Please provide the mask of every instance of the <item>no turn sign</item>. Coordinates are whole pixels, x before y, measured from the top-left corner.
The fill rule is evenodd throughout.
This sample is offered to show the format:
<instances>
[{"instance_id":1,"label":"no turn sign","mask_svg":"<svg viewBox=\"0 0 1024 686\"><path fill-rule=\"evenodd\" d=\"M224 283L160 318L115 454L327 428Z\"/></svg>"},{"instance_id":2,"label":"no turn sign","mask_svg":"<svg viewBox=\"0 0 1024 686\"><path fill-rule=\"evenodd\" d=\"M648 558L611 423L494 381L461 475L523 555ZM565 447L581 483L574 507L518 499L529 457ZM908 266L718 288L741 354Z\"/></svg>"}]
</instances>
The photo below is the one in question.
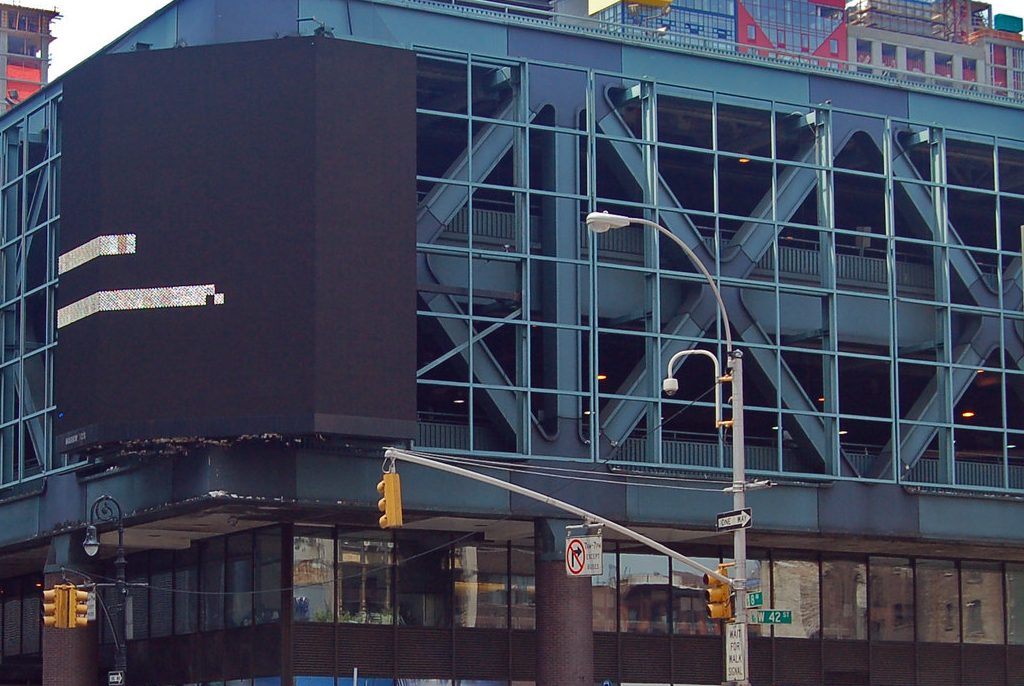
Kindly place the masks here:
<instances>
[{"instance_id":1,"label":"no turn sign","mask_svg":"<svg viewBox=\"0 0 1024 686\"><path fill-rule=\"evenodd\" d=\"M567 576L596 576L602 574L602 536L578 536L567 538L565 557Z\"/></svg>"}]
</instances>

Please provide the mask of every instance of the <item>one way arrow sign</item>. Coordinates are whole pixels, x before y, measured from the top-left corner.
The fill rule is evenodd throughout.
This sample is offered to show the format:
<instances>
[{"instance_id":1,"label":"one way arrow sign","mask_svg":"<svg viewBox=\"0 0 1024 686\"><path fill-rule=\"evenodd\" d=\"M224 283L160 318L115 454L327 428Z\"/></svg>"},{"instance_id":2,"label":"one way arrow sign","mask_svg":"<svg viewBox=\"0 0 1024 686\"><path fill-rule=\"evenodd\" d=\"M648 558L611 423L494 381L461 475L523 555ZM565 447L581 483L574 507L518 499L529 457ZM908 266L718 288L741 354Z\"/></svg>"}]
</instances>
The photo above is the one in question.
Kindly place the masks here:
<instances>
[{"instance_id":1,"label":"one way arrow sign","mask_svg":"<svg viewBox=\"0 0 1024 686\"><path fill-rule=\"evenodd\" d=\"M752 522L751 508L743 508L745 509L731 511L718 514L716 523L718 531L723 532L746 528L750 527Z\"/></svg>"}]
</instances>

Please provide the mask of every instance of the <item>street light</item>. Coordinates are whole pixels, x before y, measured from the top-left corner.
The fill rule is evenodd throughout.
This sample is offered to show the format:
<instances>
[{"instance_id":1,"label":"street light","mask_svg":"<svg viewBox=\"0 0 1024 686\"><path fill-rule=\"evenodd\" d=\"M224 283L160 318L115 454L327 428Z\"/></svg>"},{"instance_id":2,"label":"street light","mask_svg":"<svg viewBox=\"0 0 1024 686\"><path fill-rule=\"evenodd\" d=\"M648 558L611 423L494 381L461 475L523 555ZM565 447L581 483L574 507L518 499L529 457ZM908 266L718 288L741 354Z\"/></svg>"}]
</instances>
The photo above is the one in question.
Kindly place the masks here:
<instances>
[{"instance_id":1,"label":"street light","mask_svg":"<svg viewBox=\"0 0 1024 686\"><path fill-rule=\"evenodd\" d=\"M717 357L706 351L690 350L672 357L667 368L667 377L663 382L663 390L672 395L679 387L674 378L673 367L676 361L689 354L704 354L715 360L716 390L722 382L731 381L732 399L732 422L721 420L721 397L716 394L716 428L731 426L733 431L733 462L731 491L733 495L733 508L738 511L745 509L745 492L746 488L742 372L742 351L734 350L730 322L721 293L710 272L690 247L671 231L653 221L605 212L590 212L585 219L590 231L598 234L636 224L647 226L654 229L677 245L706 279L716 301L722 319L726 348L728 375L720 377ZM746 528L739 528L734 531L734 555L736 575L731 584L735 592L735 623L739 625L743 639L741 684L749 684L747 637L746 584Z\"/></svg>"},{"instance_id":2,"label":"street light","mask_svg":"<svg viewBox=\"0 0 1024 686\"><path fill-rule=\"evenodd\" d=\"M127 656L127 617L125 612L127 588L125 571L126 563L124 544L124 534L123 511L117 500L108 495L101 495L91 505L83 548L88 557L95 556L100 548L95 522L116 522L118 537L115 564L116 576L114 601L111 621L112 627L120 627L121 634L120 639L114 635L115 653L114 669L108 677L108 683L127 686L126 670ZM113 673L119 673L119 678Z\"/></svg>"}]
</instances>

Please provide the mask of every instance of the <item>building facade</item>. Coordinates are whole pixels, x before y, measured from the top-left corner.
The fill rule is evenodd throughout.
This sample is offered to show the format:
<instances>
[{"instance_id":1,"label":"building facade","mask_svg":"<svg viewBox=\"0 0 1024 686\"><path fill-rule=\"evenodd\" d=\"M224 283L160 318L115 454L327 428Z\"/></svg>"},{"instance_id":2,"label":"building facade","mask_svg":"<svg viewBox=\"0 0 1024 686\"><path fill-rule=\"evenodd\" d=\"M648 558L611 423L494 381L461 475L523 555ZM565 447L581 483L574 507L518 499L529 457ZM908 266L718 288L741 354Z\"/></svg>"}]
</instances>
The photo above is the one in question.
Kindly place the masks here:
<instances>
[{"instance_id":1,"label":"building facade","mask_svg":"<svg viewBox=\"0 0 1024 686\"><path fill-rule=\"evenodd\" d=\"M747 495L753 514L747 572L770 607L792 611L792 623L749 627L752 684L1013 685L1024 683L1024 323L1020 252L1024 220L1024 108L1009 96L893 81L812 61L771 62L760 56L670 43L519 6L375 0L177 0L0 120L3 349L0 378L0 684L104 684L119 644L126 646L129 686L525 685L722 683L723 626L705 617L701 573L617 536L605 536L602 574L586 580L565 574L566 516L525 498L422 467L401 463L406 526L380 530L375 490L386 445L410 447L551 495L632 527L710 567L733 559L732 537L715 531L715 514L731 509L731 431L715 428L714 377L706 360L692 358L678 370L679 393L661 393L666 361L680 349L724 353L724 325L704 278L673 243L639 227L593 235L583 219L596 209L656 221L683 240L717 280L745 366L746 463L751 476L773 484ZM40 627L41 590L63 581L96 588L96 620L83 630ZM102 519L98 558L81 548L93 503L106 494L121 505L128 587L124 627L114 587L116 527Z\"/></svg>"}]
</instances>

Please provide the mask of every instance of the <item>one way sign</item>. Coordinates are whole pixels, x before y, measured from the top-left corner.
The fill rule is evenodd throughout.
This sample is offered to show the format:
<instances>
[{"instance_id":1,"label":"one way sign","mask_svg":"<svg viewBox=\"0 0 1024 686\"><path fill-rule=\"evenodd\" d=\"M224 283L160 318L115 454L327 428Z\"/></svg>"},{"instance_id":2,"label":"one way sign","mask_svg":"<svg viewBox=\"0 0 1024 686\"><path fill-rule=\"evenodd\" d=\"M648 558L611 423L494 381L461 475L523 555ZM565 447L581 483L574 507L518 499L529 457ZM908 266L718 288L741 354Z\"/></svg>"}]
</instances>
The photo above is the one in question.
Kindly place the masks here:
<instances>
[{"instance_id":1,"label":"one way sign","mask_svg":"<svg viewBox=\"0 0 1024 686\"><path fill-rule=\"evenodd\" d=\"M745 509L731 511L718 514L716 523L718 531L722 532L735 530L750 527L752 522L751 508L743 508Z\"/></svg>"}]
</instances>

